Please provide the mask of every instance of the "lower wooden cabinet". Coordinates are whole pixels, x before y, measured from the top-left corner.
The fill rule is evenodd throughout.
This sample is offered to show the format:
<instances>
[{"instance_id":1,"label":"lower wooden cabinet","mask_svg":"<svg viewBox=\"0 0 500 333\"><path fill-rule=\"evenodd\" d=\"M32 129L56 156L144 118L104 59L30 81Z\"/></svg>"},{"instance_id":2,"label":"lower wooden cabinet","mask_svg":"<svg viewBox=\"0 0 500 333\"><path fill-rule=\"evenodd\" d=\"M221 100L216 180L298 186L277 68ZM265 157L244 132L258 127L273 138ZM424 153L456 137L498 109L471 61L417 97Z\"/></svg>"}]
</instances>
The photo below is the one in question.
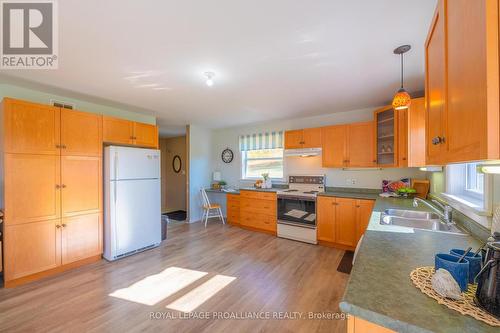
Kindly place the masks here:
<instances>
[{"instance_id":1,"label":"lower wooden cabinet","mask_svg":"<svg viewBox=\"0 0 500 333\"><path fill-rule=\"evenodd\" d=\"M4 267L5 281L13 280L18 278L54 268L61 264L60 219L33 222L15 225L5 225L4 230Z\"/></svg>"},{"instance_id":2,"label":"lower wooden cabinet","mask_svg":"<svg viewBox=\"0 0 500 333\"><path fill-rule=\"evenodd\" d=\"M347 333L394 333L396 332L389 329L370 322L355 316L349 315L348 318L347 329Z\"/></svg>"},{"instance_id":3,"label":"lower wooden cabinet","mask_svg":"<svg viewBox=\"0 0 500 333\"><path fill-rule=\"evenodd\" d=\"M61 228L61 261L62 265L68 264L80 260L101 254L102 252L102 234L103 232L101 214L97 213L98 214L92 214L76 216L62 219Z\"/></svg>"},{"instance_id":4,"label":"lower wooden cabinet","mask_svg":"<svg viewBox=\"0 0 500 333\"><path fill-rule=\"evenodd\" d=\"M345 198L319 196L317 200L317 237L318 241L334 246L347 249L354 249L361 236L365 231L369 221L374 204L374 200L368 200Z\"/></svg>"},{"instance_id":5,"label":"lower wooden cabinet","mask_svg":"<svg viewBox=\"0 0 500 333\"><path fill-rule=\"evenodd\" d=\"M275 193L252 191L246 191L242 190L240 193L240 226L271 233L276 233L277 225L277 198Z\"/></svg>"},{"instance_id":6,"label":"lower wooden cabinet","mask_svg":"<svg viewBox=\"0 0 500 333\"><path fill-rule=\"evenodd\" d=\"M227 202L226 206L227 212L227 222L230 224L236 225L240 224L240 198L238 194L227 194Z\"/></svg>"}]
</instances>

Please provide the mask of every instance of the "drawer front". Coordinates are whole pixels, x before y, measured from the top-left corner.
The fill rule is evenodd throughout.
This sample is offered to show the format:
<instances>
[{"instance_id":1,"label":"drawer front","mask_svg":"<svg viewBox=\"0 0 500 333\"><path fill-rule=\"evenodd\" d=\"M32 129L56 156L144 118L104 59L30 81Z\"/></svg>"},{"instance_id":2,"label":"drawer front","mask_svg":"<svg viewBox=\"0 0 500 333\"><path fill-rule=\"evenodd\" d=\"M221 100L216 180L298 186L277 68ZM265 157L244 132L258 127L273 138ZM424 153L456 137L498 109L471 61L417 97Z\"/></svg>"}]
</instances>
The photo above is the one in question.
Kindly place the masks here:
<instances>
[{"instance_id":1,"label":"drawer front","mask_svg":"<svg viewBox=\"0 0 500 333\"><path fill-rule=\"evenodd\" d=\"M250 199L242 198L240 205L240 210L250 213L259 213L274 216L275 218L276 214L277 205L276 201L265 200L259 199Z\"/></svg>"},{"instance_id":2,"label":"drawer front","mask_svg":"<svg viewBox=\"0 0 500 333\"><path fill-rule=\"evenodd\" d=\"M269 192L249 191L241 190L240 195L241 199L245 198L254 199L268 200L272 200L276 201L277 199L276 193Z\"/></svg>"},{"instance_id":3,"label":"drawer front","mask_svg":"<svg viewBox=\"0 0 500 333\"><path fill-rule=\"evenodd\" d=\"M240 224L251 227L263 230L272 231L276 231L276 217L264 214L258 213L244 212L242 211L240 215Z\"/></svg>"}]
</instances>

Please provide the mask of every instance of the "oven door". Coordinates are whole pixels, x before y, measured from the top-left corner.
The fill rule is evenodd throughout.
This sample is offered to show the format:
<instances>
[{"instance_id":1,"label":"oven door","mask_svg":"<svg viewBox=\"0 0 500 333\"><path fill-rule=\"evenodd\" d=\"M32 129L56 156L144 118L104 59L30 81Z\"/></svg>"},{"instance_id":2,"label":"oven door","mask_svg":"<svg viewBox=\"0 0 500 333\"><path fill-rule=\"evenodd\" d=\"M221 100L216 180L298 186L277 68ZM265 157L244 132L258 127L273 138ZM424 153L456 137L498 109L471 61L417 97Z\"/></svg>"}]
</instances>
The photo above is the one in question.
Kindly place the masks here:
<instances>
[{"instance_id":1,"label":"oven door","mask_svg":"<svg viewBox=\"0 0 500 333\"><path fill-rule=\"evenodd\" d=\"M294 225L303 227L314 228L316 227L316 200L312 197L300 197L282 196L278 196L277 213L277 217L278 223Z\"/></svg>"}]
</instances>

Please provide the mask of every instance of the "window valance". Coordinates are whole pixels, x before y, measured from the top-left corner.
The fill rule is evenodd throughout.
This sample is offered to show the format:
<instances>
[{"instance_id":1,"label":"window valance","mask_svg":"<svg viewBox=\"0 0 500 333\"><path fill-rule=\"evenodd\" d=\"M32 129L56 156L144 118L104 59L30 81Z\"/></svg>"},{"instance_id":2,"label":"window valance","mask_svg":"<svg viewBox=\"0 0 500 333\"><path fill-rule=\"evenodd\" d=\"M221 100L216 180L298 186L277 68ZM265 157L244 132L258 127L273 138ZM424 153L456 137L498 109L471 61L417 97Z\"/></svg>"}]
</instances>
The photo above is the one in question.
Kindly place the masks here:
<instances>
[{"instance_id":1,"label":"window valance","mask_svg":"<svg viewBox=\"0 0 500 333\"><path fill-rule=\"evenodd\" d=\"M239 138L239 143L240 151L260 150L265 149L272 149L283 148L284 144L284 135L283 131L272 131L274 132L259 133L247 135L241 135Z\"/></svg>"}]
</instances>

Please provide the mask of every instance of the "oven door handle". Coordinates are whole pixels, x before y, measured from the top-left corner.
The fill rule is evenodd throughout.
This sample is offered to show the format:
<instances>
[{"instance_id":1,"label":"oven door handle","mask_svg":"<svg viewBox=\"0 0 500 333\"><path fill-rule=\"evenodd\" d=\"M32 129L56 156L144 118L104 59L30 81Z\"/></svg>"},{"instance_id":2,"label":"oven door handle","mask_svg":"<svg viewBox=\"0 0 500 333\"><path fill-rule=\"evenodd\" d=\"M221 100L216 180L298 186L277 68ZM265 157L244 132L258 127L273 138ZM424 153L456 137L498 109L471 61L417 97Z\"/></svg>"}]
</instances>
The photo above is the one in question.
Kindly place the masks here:
<instances>
[{"instance_id":1,"label":"oven door handle","mask_svg":"<svg viewBox=\"0 0 500 333\"><path fill-rule=\"evenodd\" d=\"M312 229L316 229L316 224L312 225L309 225L300 223L296 223L283 220L278 220L277 223L280 224L294 226L299 227Z\"/></svg>"}]
</instances>

